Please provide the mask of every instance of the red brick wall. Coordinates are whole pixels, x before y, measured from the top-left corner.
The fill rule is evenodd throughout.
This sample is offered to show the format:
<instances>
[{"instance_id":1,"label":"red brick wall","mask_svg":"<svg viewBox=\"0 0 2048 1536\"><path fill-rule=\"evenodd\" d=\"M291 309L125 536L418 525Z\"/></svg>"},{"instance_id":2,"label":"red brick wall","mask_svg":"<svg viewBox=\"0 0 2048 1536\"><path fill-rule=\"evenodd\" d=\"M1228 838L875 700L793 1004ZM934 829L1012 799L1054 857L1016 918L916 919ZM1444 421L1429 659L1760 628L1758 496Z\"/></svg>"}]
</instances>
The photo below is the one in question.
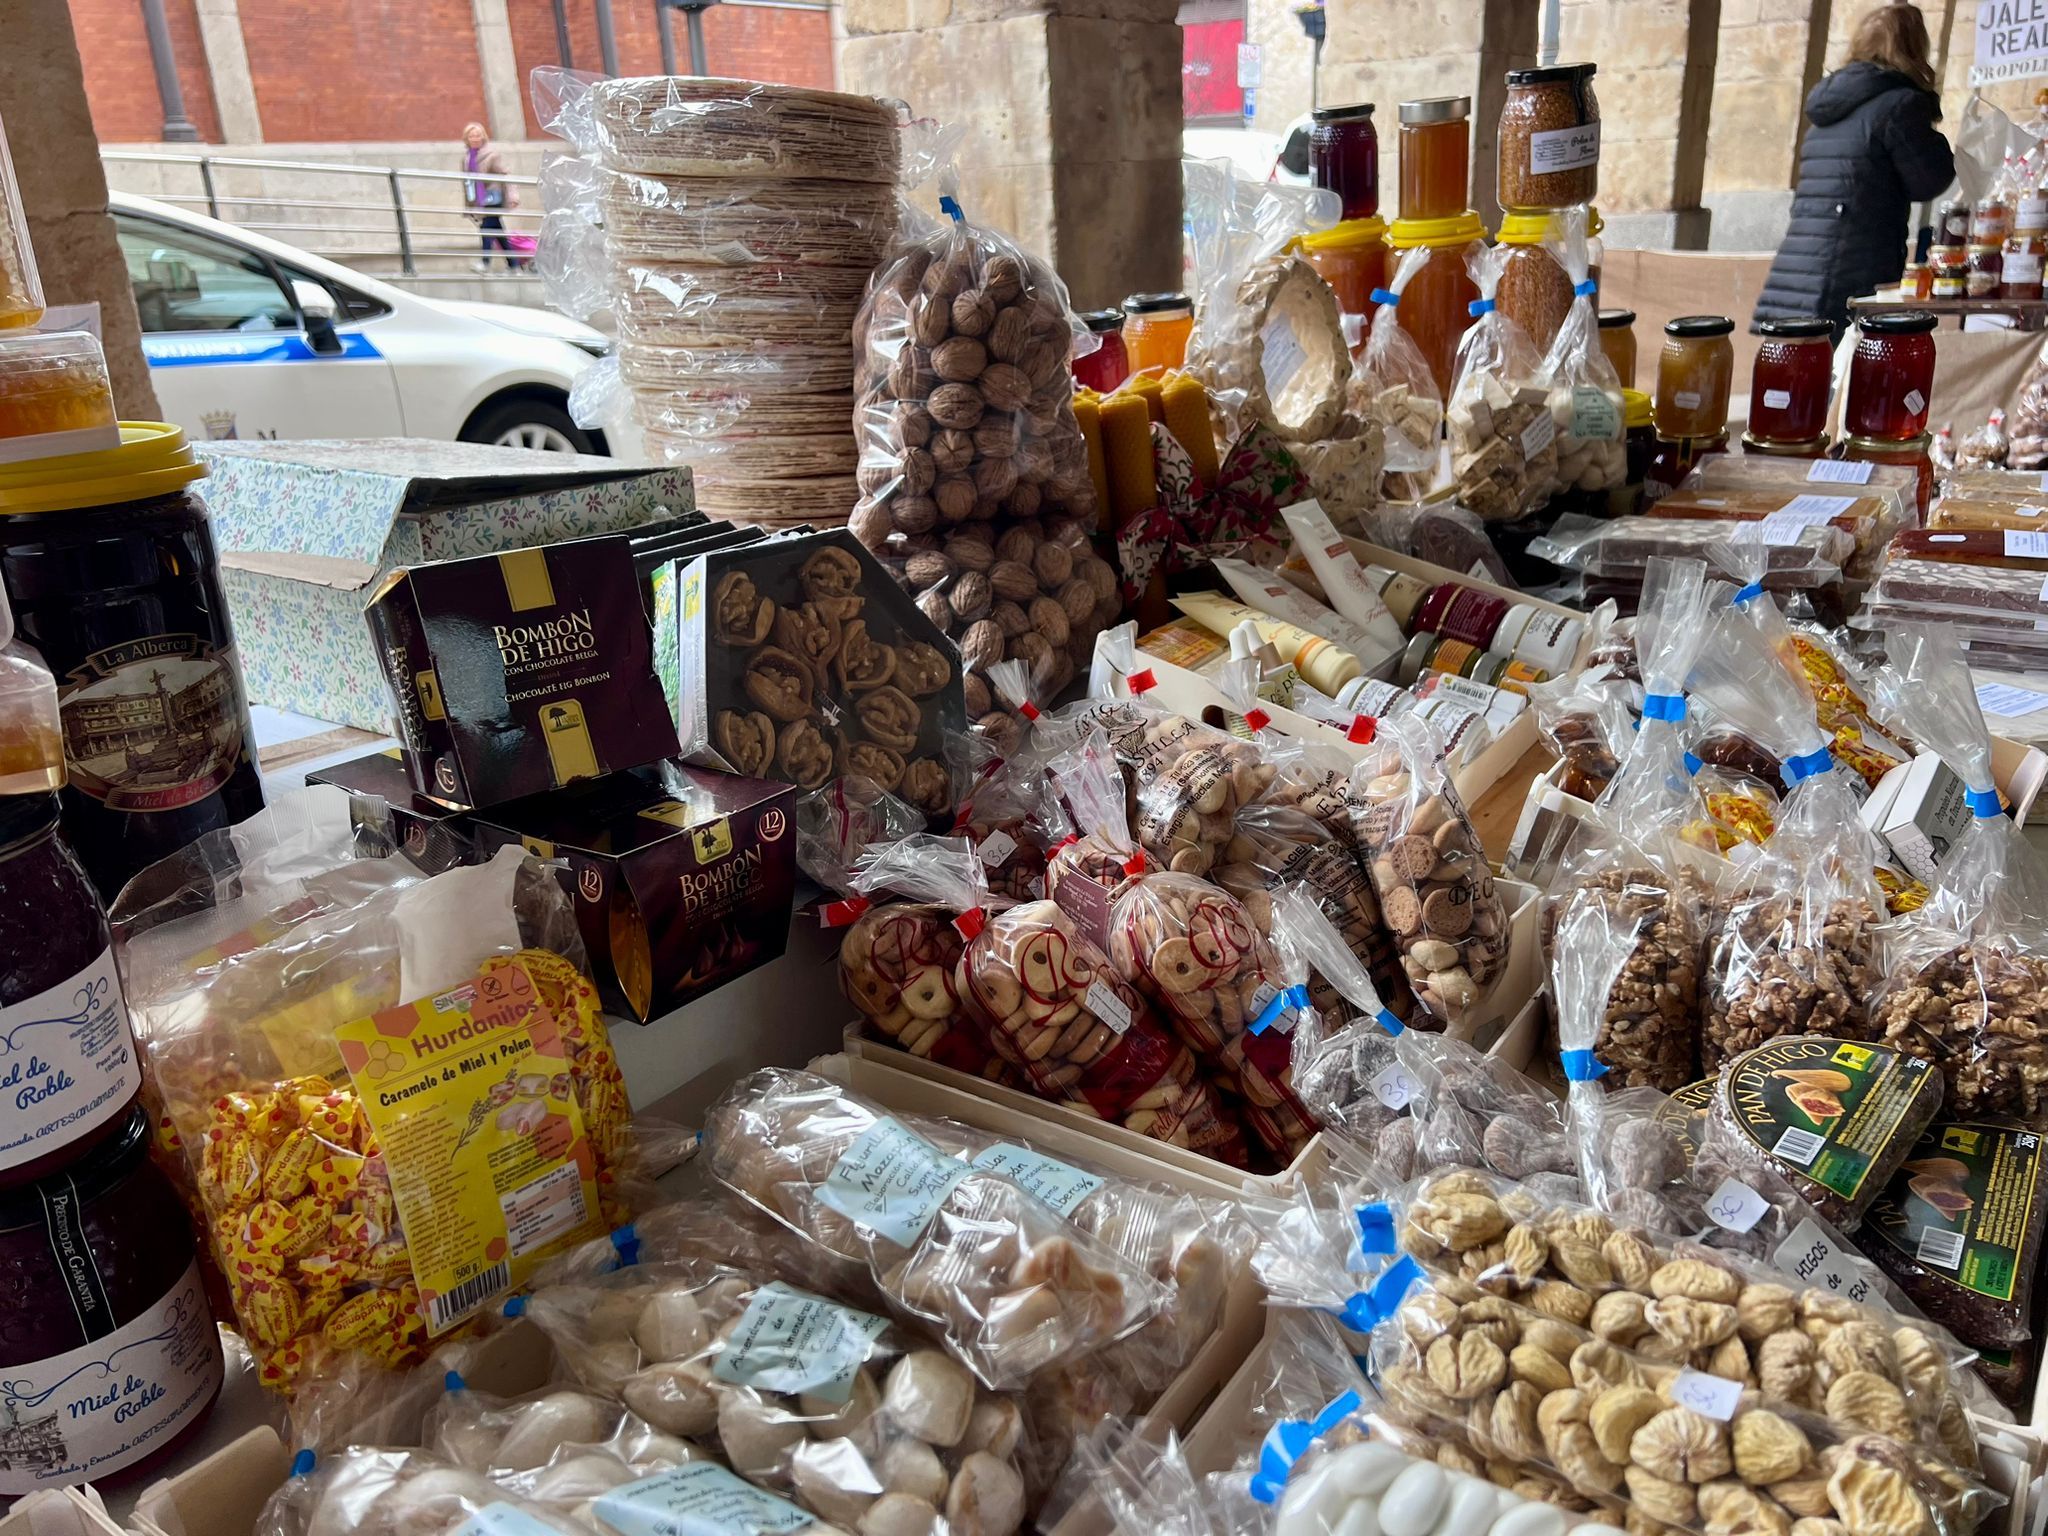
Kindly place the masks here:
<instances>
[{"instance_id":1,"label":"red brick wall","mask_svg":"<svg viewBox=\"0 0 2048 1536\"><path fill-rule=\"evenodd\" d=\"M274 142L459 139L463 126L486 116L469 0L354 0L312 8L302 0L241 0L240 17L266 140Z\"/></svg>"},{"instance_id":2,"label":"red brick wall","mask_svg":"<svg viewBox=\"0 0 2048 1536\"><path fill-rule=\"evenodd\" d=\"M458 139L463 125L485 117L469 0L350 0L309 14L303 0L240 0L241 21L266 139L275 142ZM103 142L150 141L160 136L161 116L138 0L70 0L96 131ZM707 62L712 75L830 88L835 80L830 22L826 10L724 3L704 14ZM192 0L165 0L188 111L208 142L220 137ZM508 14L531 137L541 136L527 88L531 69L560 62L551 0L508 0ZM610 11L621 73L659 74L662 56L652 0L612 0ZM602 69L593 0L565 0L573 61L580 71ZM690 67L686 20L670 11L678 68Z\"/></svg>"},{"instance_id":3,"label":"red brick wall","mask_svg":"<svg viewBox=\"0 0 2048 1536\"><path fill-rule=\"evenodd\" d=\"M95 132L102 142L157 141L161 136L163 113L138 0L71 0L71 11ZM218 142L220 135L193 0L165 0L165 10L187 114L207 141ZM17 154L24 134L16 128Z\"/></svg>"}]
</instances>

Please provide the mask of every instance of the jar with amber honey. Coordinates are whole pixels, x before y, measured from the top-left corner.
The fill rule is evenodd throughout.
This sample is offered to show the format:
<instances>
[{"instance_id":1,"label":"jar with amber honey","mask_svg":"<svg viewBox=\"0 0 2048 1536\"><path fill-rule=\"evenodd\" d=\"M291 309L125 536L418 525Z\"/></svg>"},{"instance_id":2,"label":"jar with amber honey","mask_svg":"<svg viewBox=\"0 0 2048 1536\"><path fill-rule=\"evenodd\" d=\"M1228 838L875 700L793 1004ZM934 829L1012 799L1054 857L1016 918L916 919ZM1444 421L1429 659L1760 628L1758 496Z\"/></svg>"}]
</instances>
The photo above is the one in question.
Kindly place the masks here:
<instances>
[{"instance_id":1,"label":"jar with amber honey","mask_svg":"<svg viewBox=\"0 0 2048 1536\"><path fill-rule=\"evenodd\" d=\"M99 342L87 332L19 334L0 341L0 464L89 452L120 446L120 435L108 374Z\"/></svg>"},{"instance_id":2,"label":"jar with amber honey","mask_svg":"<svg viewBox=\"0 0 2048 1536\"><path fill-rule=\"evenodd\" d=\"M1451 96L1403 102L1398 107L1399 133L1400 216L1411 219L1454 218L1467 207L1469 194L1471 97Z\"/></svg>"},{"instance_id":3,"label":"jar with amber honey","mask_svg":"<svg viewBox=\"0 0 2048 1536\"><path fill-rule=\"evenodd\" d=\"M43 317L44 297L28 226L9 152L4 129L0 129L0 332L33 326Z\"/></svg>"},{"instance_id":4,"label":"jar with amber honey","mask_svg":"<svg viewBox=\"0 0 2048 1536\"><path fill-rule=\"evenodd\" d=\"M1637 347L1634 329L1637 313L1628 309L1603 309L1598 312L1599 341L1624 390L1633 389L1637 358Z\"/></svg>"},{"instance_id":5,"label":"jar with amber honey","mask_svg":"<svg viewBox=\"0 0 2048 1536\"><path fill-rule=\"evenodd\" d=\"M1725 431L1733 369L1732 320L1725 316L1695 315L1676 318L1666 324L1654 398L1654 413L1659 436L1668 440L1709 439Z\"/></svg>"},{"instance_id":6,"label":"jar with amber honey","mask_svg":"<svg viewBox=\"0 0 2048 1536\"><path fill-rule=\"evenodd\" d=\"M1131 375L1153 370L1162 372L1183 367L1187 345L1192 329L1192 303L1184 293L1155 292L1130 295L1123 303L1122 336Z\"/></svg>"}]
</instances>

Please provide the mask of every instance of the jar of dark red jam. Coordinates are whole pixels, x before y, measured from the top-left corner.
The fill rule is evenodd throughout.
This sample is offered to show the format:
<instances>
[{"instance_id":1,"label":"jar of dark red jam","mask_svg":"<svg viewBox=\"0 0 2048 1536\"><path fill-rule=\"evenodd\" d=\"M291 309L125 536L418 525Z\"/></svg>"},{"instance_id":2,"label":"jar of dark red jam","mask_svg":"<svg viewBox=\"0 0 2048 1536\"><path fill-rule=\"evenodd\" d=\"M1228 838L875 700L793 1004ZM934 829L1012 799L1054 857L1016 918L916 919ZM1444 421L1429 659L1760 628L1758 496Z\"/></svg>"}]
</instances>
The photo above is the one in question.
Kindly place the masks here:
<instances>
[{"instance_id":1,"label":"jar of dark red jam","mask_svg":"<svg viewBox=\"0 0 2048 1536\"><path fill-rule=\"evenodd\" d=\"M1762 443L1810 442L1824 431L1830 394L1832 354L1832 323L1821 317L1766 320L1758 326L1762 339L1754 361L1750 397L1749 435Z\"/></svg>"},{"instance_id":2,"label":"jar of dark red jam","mask_svg":"<svg viewBox=\"0 0 2048 1536\"><path fill-rule=\"evenodd\" d=\"M118 1131L65 1171L0 1198L0 1496L140 1475L172 1454L201 1423L223 1385L222 1353L183 1208L164 1176L147 1160L148 1118L140 1107L131 1110Z\"/></svg>"},{"instance_id":3,"label":"jar of dark red jam","mask_svg":"<svg viewBox=\"0 0 2048 1536\"><path fill-rule=\"evenodd\" d=\"M1098 347L1094 352L1074 357L1072 369L1077 384L1104 394L1113 393L1129 375L1128 358L1121 331L1125 318L1120 308L1084 313L1081 318L1098 340Z\"/></svg>"},{"instance_id":4,"label":"jar of dark red jam","mask_svg":"<svg viewBox=\"0 0 2048 1536\"><path fill-rule=\"evenodd\" d=\"M0 796L0 1190L17 1187L54 1172L124 1125L141 1086L140 1066L114 961L107 919L90 881L59 832L59 801L53 793Z\"/></svg>"},{"instance_id":5,"label":"jar of dark red jam","mask_svg":"<svg viewBox=\"0 0 2048 1536\"><path fill-rule=\"evenodd\" d=\"M1377 215L1379 207L1379 153L1372 102L1318 109L1312 113L1310 168L1312 185L1334 192L1341 201L1341 220L1368 219Z\"/></svg>"},{"instance_id":6,"label":"jar of dark red jam","mask_svg":"<svg viewBox=\"0 0 2048 1536\"><path fill-rule=\"evenodd\" d=\"M1917 437L1927 429L1936 351L1932 334L1939 320L1932 312L1907 310L1872 314L1858 321L1858 338L1850 360L1843 424L1846 435L1897 441Z\"/></svg>"}]
</instances>

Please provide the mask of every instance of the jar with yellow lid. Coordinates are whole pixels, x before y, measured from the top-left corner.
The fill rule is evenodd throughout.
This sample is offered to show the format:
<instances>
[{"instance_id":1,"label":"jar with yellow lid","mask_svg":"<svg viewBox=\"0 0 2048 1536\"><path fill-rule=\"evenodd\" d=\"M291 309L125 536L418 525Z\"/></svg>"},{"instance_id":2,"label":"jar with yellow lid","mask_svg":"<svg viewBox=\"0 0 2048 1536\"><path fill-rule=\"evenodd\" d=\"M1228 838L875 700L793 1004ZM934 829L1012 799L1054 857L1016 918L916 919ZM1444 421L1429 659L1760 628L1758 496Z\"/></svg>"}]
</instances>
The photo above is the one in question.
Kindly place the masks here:
<instances>
[{"instance_id":1,"label":"jar with yellow lid","mask_svg":"<svg viewBox=\"0 0 2048 1536\"><path fill-rule=\"evenodd\" d=\"M1425 247L1432 255L1403 291L1401 306L1402 327L1418 345L1429 365L1440 393L1448 395L1459 342L1470 322L1469 305L1478 298L1478 289L1466 266L1467 253L1485 240L1485 231L1477 213L1469 210L1454 217L1442 219L1397 218L1389 228L1388 243L1395 252Z\"/></svg>"},{"instance_id":2,"label":"jar with yellow lid","mask_svg":"<svg viewBox=\"0 0 2048 1536\"><path fill-rule=\"evenodd\" d=\"M0 573L22 638L40 653L57 678L67 779L62 802L66 835L102 897L111 900L130 876L209 831L243 821L264 807L249 714L207 511L194 485L206 473L177 428L162 423L124 423L118 448L0 465Z\"/></svg>"},{"instance_id":3,"label":"jar with yellow lid","mask_svg":"<svg viewBox=\"0 0 2048 1536\"><path fill-rule=\"evenodd\" d=\"M1624 390L1633 389L1637 359L1637 345L1634 330L1636 312L1629 309L1616 308L1598 310L1598 326L1600 343Z\"/></svg>"},{"instance_id":4,"label":"jar with yellow lid","mask_svg":"<svg viewBox=\"0 0 2048 1536\"><path fill-rule=\"evenodd\" d=\"M1372 293L1386 286L1388 267L1387 225L1381 218L1375 217L1343 221L1329 229L1300 237L1299 246L1303 256L1335 293L1354 354L1362 349L1373 304Z\"/></svg>"},{"instance_id":5,"label":"jar with yellow lid","mask_svg":"<svg viewBox=\"0 0 2048 1536\"><path fill-rule=\"evenodd\" d=\"M46 307L26 217L10 156L4 127L0 127L0 331L31 327L41 320Z\"/></svg>"},{"instance_id":6,"label":"jar with yellow lid","mask_svg":"<svg viewBox=\"0 0 2048 1536\"><path fill-rule=\"evenodd\" d=\"M117 448L121 440L108 374L99 342L87 332L25 333L0 341L0 463Z\"/></svg>"}]
</instances>

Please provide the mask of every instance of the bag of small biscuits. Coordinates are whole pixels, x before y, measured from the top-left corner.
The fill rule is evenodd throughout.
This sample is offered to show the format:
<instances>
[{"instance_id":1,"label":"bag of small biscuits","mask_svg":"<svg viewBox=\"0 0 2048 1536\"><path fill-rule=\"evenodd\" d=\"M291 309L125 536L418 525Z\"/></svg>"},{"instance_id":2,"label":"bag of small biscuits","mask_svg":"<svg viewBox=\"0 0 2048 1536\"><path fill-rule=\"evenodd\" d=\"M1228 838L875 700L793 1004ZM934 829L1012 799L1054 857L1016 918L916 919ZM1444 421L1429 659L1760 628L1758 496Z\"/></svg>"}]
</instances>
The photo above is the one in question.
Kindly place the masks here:
<instances>
[{"instance_id":1,"label":"bag of small biscuits","mask_svg":"<svg viewBox=\"0 0 2048 1536\"><path fill-rule=\"evenodd\" d=\"M1384 919L1401 951L1401 963L1422 1011L1436 1027L1457 1026L1468 1018L1502 968L1508 944L1507 915L1476 831L1446 769L1441 741L1430 722L1409 715L1382 720L1377 731L1382 750L1359 762L1352 779L1353 821Z\"/></svg>"},{"instance_id":2,"label":"bag of small biscuits","mask_svg":"<svg viewBox=\"0 0 2048 1536\"><path fill-rule=\"evenodd\" d=\"M1141 992L1119 976L1107 958L1108 930L1083 921L1051 899L997 908L986 891L978 860L965 840L919 835L878 853L861 876L864 890L893 889L950 912L965 944L955 972L958 992L996 1053L1023 1073L1032 1091L1143 1135L1243 1166L1247 1158L1242 1129L1221 1104L1190 1051L1163 1026Z\"/></svg>"},{"instance_id":3,"label":"bag of small biscuits","mask_svg":"<svg viewBox=\"0 0 2048 1536\"><path fill-rule=\"evenodd\" d=\"M1992 771L1990 738L1960 642L1948 625L1895 627L1886 637L1893 692L1911 733L1941 756L1962 782L1972 821L1941 857L1939 880L1925 906L1901 920L1888 947L1889 975L1874 1020L1886 1044L1938 1064L1948 1085L1944 1115L1960 1119L1999 1115L2037 1124L2048 1106L2048 1045L2039 1037L2048 996L2048 866L2004 808Z\"/></svg>"}]
</instances>

